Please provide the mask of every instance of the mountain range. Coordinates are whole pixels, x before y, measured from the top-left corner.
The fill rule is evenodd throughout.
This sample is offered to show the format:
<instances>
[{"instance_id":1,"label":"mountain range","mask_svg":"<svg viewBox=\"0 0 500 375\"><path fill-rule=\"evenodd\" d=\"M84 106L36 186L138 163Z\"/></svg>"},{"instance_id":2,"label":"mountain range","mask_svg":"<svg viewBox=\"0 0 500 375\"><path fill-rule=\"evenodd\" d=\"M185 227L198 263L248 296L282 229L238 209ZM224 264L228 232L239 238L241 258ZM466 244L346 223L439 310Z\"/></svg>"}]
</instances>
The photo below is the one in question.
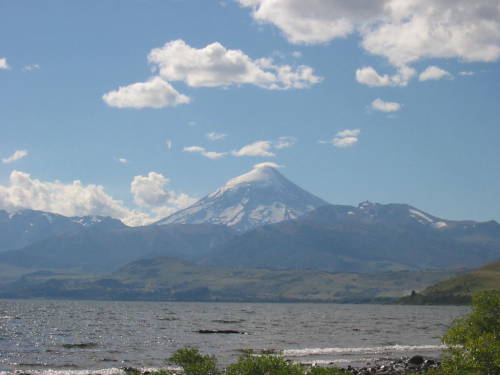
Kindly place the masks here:
<instances>
[{"instance_id":1,"label":"mountain range","mask_svg":"<svg viewBox=\"0 0 500 375\"><path fill-rule=\"evenodd\" d=\"M379 204L365 201L356 206L332 205L311 194L289 181L275 168L268 164L260 164L248 173L230 180L223 186L192 205L151 225L142 227L127 227L116 219L100 217L70 218L38 211L24 210L13 213L0 212L0 283L8 284L20 276L40 272L53 272L57 275L68 271L89 274L111 274L120 269L123 275L129 263L142 260L169 259L157 262L166 269L155 271L159 279L164 273L174 275L166 263L189 262L191 278L198 272L207 272L221 275L220 270L264 270L315 270L330 273L357 273L404 272L434 269L456 269L478 267L500 258L500 224L494 221L485 222L445 220L405 204ZM38 277L31 277L24 285L35 285Z\"/></svg>"},{"instance_id":2,"label":"mountain range","mask_svg":"<svg viewBox=\"0 0 500 375\"><path fill-rule=\"evenodd\" d=\"M108 217L99 216L67 217L57 214L27 209L9 212L0 209L0 251L6 250L19 249L32 243L64 233L75 232L87 228L96 227L110 229L124 228L126 226L119 220Z\"/></svg>"}]
</instances>

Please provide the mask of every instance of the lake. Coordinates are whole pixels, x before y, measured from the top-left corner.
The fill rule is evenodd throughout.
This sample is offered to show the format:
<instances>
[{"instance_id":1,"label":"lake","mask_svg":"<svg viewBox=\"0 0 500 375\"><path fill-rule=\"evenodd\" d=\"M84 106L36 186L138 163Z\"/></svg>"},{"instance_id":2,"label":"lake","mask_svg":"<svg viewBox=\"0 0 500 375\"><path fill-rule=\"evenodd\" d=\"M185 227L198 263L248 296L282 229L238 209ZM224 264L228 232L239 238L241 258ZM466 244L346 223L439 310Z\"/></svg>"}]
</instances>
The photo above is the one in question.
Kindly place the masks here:
<instances>
[{"instance_id":1,"label":"lake","mask_svg":"<svg viewBox=\"0 0 500 375\"><path fill-rule=\"evenodd\" d=\"M45 375L122 374L121 367L158 368L166 366L165 359L177 349L187 346L197 347L203 353L216 355L223 366L237 359L243 349L266 350L280 350L285 357L299 362L324 364L333 363L339 366L360 365L377 360L419 354L436 358L442 349L439 336L443 334L453 319L467 313L470 308L462 306L423 306L267 303L126 302L92 301L0 300L0 374L27 373ZM235 330L242 334L202 334L198 330Z\"/></svg>"}]
</instances>

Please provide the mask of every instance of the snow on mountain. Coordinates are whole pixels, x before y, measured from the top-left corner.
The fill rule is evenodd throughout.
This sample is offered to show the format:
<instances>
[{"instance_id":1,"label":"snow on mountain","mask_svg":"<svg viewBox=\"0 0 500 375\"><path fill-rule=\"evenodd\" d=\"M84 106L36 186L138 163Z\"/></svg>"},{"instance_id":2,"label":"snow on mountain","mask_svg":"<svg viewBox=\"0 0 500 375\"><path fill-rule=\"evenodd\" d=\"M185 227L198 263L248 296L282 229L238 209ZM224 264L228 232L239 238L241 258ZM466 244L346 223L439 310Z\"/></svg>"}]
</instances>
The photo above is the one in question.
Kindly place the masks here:
<instances>
[{"instance_id":1,"label":"snow on mountain","mask_svg":"<svg viewBox=\"0 0 500 375\"><path fill-rule=\"evenodd\" d=\"M25 209L9 212L0 209L0 251L20 248L40 240L63 233L72 232L91 227L108 228L118 228L126 226L119 221L120 220L99 216L71 217L67 217L57 214L34 210Z\"/></svg>"},{"instance_id":2,"label":"snow on mountain","mask_svg":"<svg viewBox=\"0 0 500 375\"><path fill-rule=\"evenodd\" d=\"M227 225L242 231L248 230L258 226L296 218L318 207L328 203L302 189L284 177L277 169L274 163L263 163L254 166L254 170L230 180L223 186L192 205L155 223L161 225L176 223L189 224L206 223Z\"/></svg>"}]
</instances>

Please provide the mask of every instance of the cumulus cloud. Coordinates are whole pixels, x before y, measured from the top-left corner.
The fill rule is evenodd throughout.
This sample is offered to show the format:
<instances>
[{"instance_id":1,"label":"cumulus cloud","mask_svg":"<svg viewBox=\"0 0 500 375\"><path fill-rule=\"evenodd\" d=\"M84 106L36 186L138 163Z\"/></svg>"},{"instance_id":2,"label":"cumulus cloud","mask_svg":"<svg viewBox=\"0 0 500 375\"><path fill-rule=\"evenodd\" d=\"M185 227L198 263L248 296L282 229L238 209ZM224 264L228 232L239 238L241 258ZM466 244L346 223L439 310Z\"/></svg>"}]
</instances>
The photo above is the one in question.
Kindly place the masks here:
<instances>
[{"instance_id":1,"label":"cumulus cloud","mask_svg":"<svg viewBox=\"0 0 500 375\"><path fill-rule=\"evenodd\" d=\"M13 154L5 158L2 158L2 162L5 164L8 164L23 158L28 155L28 151L26 150L16 150Z\"/></svg>"},{"instance_id":2,"label":"cumulus cloud","mask_svg":"<svg viewBox=\"0 0 500 375\"><path fill-rule=\"evenodd\" d=\"M174 106L189 103L191 99L188 96L181 94L166 81L159 77L154 77L146 82L141 82L122 87L117 90L108 92L101 97L110 107L125 108L135 108L139 109L148 107L153 108L161 108L169 106Z\"/></svg>"},{"instance_id":3,"label":"cumulus cloud","mask_svg":"<svg viewBox=\"0 0 500 375\"><path fill-rule=\"evenodd\" d=\"M211 151L207 151L204 147L198 146L187 146L189 147L184 147L183 150L185 152L194 153L198 153L204 157L211 159L217 159L222 158L228 154L224 152L222 153Z\"/></svg>"},{"instance_id":4,"label":"cumulus cloud","mask_svg":"<svg viewBox=\"0 0 500 375\"><path fill-rule=\"evenodd\" d=\"M10 68L10 67L7 62L7 59L5 58L0 58L0 70L5 70Z\"/></svg>"},{"instance_id":5,"label":"cumulus cloud","mask_svg":"<svg viewBox=\"0 0 500 375\"><path fill-rule=\"evenodd\" d=\"M238 157L247 156L275 157L275 153L271 152L272 146L272 142L268 141L257 141L253 143L242 147L241 149L232 151L233 155Z\"/></svg>"},{"instance_id":6,"label":"cumulus cloud","mask_svg":"<svg viewBox=\"0 0 500 375\"><path fill-rule=\"evenodd\" d=\"M162 47L153 49L148 56L148 61L156 67L160 76L167 81L182 81L192 87L215 87L246 84L250 84L267 89L277 89L306 88L321 81L321 77L315 76L312 68L304 65L293 67L289 65L276 65L271 58L252 59L241 50L228 49L218 42L213 43L201 48L191 47L182 40L175 40L167 43Z\"/></svg>"},{"instance_id":7,"label":"cumulus cloud","mask_svg":"<svg viewBox=\"0 0 500 375\"><path fill-rule=\"evenodd\" d=\"M0 207L7 210L27 208L37 210L52 212L67 216L74 216L97 215L110 216L124 220L132 219L137 214L126 208L121 201L115 200L105 192L103 186L90 184L91 185L84 185L77 180L67 184L58 181L50 182L46 182L32 178L30 174L15 170L9 176L10 185L6 186L0 185Z\"/></svg>"},{"instance_id":8,"label":"cumulus cloud","mask_svg":"<svg viewBox=\"0 0 500 375\"><path fill-rule=\"evenodd\" d=\"M356 70L356 79L359 83L367 85L371 87L394 86L406 86L411 78L416 74L415 70L407 66L403 66L399 67L398 71L395 75L390 76L386 74L382 75L378 74L376 70L372 66L368 66Z\"/></svg>"},{"instance_id":9,"label":"cumulus cloud","mask_svg":"<svg viewBox=\"0 0 500 375\"><path fill-rule=\"evenodd\" d=\"M281 149L288 148L294 146L297 141L298 140L294 137L290 136L281 136L283 137L279 137L274 143L274 147L277 149Z\"/></svg>"},{"instance_id":10,"label":"cumulus cloud","mask_svg":"<svg viewBox=\"0 0 500 375\"><path fill-rule=\"evenodd\" d=\"M222 139L226 138L227 135L222 133L212 132L208 133L207 132L206 136L209 140L214 141L222 140Z\"/></svg>"},{"instance_id":11,"label":"cumulus cloud","mask_svg":"<svg viewBox=\"0 0 500 375\"><path fill-rule=\"evenodd\" d=\"M387 112L395 112L400 110L401 108L401 104L396 102L386 102L379 98L376 98L371 104L371 108L378 111Z\"/></svg>"},{"instance_id":12,"label":"cumulus cloud","mask_svg":"<svg viewBox=\"0 0 500 375\"><path fill-rule=\"evenodd\" d=\"M337 147L344 148L351 147L359 141L358 137L361 131L360 129L347 129L338 132L332 139L328 140L320 140L319 143L326 144L331 144Z\"/></svg>"},{"instance_id":13,"label":"cumulus cloud","mask_svg":"<svg viewBox=\"0 0 500 375\"><path fill-rule=\"evenodd\" d=\"M147 176L135 176L131 184L131 192L134 198L134 201L139 207L149 209L154 213L156 217L149 220L158 220L164 217L190 205L196 201L196 200L186 194L168 190L167 187L170 181L160 173L150 172Z\"/></svg>"},{"instance_id":14,"label":"cumulus cloud","mask_svg":"<svg viewBox=\"0 0 500 375\"><path fill-rule=\"evenodd\" d=\"M452 77L451 73L436 66L428 66L424 71L420 73L419 77L419 81L435 80L439 80L443 78L452 78Z\"/></svg>"},{"instance_id":15,"label":"cumulus cloud","mask_svg":"<svg viewBox=\"0 0 500 375\"><path fill-rule=\"evenodd\" d=\"M85 185L77 180L70 183L64 183L56 180L51 182L43 181L34 178L28 173L15 170L10 174L8 185L0 185L0 208L5 210L32 209L56 213L66 216L81 216L94 215L109 216L122 220L125 224L133 226L148 224L192 203L196 200L186 194L165 190L169 180L154 172L149 173L146 177L136 176L132 182L131 189L135 202L143 209L147 209L151 212L144 212L127 208L122 201L116 200L106 193L103 186L91 184Z\"/></svg>"},{"instance_id":16,"label":"cumulus cloud","mask_svg":"<svg viewBox=\"0 0 500 375\"><path fill-rule=\"evenodd\" d=\"M317 0L313 1L293 0L236 0L243 6L251 9L253 18L258 22L271 24L279 28L290 42L296 44L314 44L328 42L357 32L361 36L363 48L370 53L385 57L395 66L406 65L424 58L457 58L467 61L491 62L500 59L500 3L496 0L376 0L372 1L358 0Z\"/></svg>"}]
</instances>

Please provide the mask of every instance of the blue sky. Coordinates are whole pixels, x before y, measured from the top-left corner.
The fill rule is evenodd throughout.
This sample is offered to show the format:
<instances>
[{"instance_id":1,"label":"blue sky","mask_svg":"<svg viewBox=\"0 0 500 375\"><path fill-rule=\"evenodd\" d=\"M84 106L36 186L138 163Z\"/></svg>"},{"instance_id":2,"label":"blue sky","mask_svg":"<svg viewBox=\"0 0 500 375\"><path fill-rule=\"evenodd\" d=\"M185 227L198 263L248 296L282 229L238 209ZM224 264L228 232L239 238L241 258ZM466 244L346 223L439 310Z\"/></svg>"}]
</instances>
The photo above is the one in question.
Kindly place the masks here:
<instances>
[{"instance_id":1,"label":"blue sky","mask_svg":"<svg viewBox=\"0 0 500 375\"><path fill-rule=\"evenodd\" d=\"M67 1L63 0L0 1L0 208L13 210L25 207L71 215L101 214L118 217L135 226L164 216L216 189L228 179L251 170L254 164L271 161L282 166L282 173L297 184L333 204L357 204L362 201L407 203L446 219L500 220L500 147L500 63L500 5L497 0L478 0L472 5L467 0L379 0L370 2L339 0L317 0L307 3L297 0L106 0Z\"/></svg>"}]
</instances>

